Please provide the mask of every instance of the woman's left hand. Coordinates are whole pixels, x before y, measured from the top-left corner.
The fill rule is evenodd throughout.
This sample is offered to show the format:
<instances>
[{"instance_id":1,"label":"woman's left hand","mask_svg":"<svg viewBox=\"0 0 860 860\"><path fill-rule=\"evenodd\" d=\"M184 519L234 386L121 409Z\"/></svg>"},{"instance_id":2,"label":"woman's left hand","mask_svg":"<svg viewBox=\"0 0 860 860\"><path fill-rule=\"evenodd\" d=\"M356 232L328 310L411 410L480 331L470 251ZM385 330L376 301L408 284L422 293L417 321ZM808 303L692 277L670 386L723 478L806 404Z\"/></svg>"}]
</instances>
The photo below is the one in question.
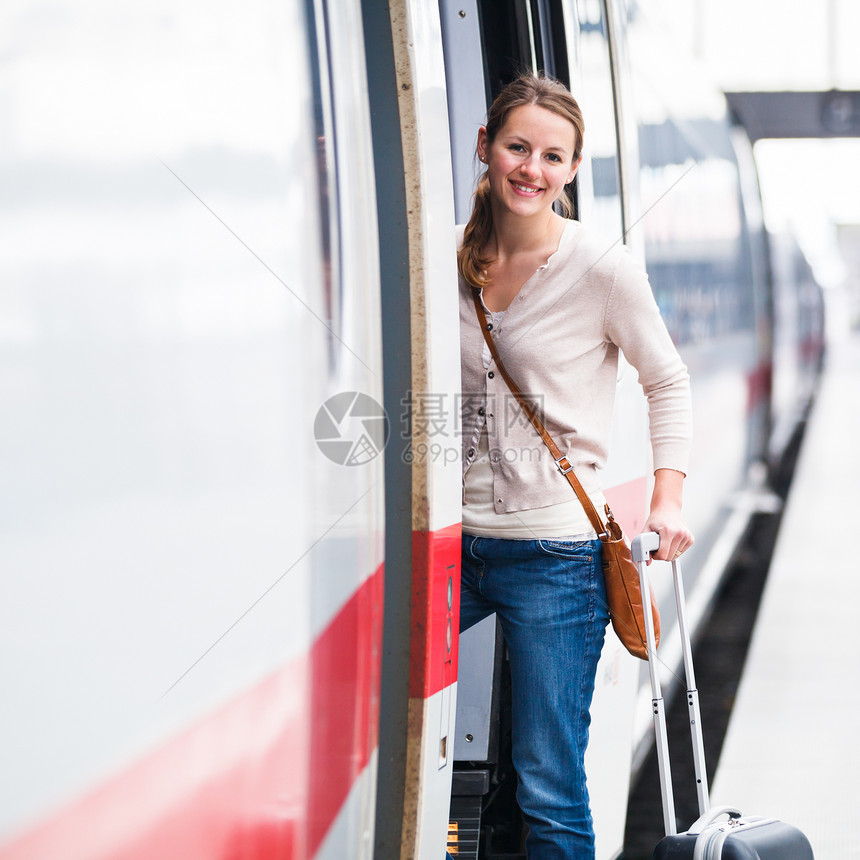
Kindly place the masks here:
<instances>
[{"instance_id":1,"label":"woman's left hand","mask_svg":"<svg viewBox=\"0 0 860 860\"><path fill-rule=\"evenodd\" d=\"M651 513L644 527L643 531L659 533L660 539L660 547L653 555L654 559L671 561L680 557L693 543L694 539L679 511L674 511L652 508Z\"/></svg>"},{"instance_id":2,"label":"woman's left hand","mask_svg":"<svg viewBox=\"0 0 860 860\"><path fill-rule=\"evenodd\" d=\"M650 513L643 530L647 532L656 532L660 537L660 547L652 556L657 559L671 561L680 557L694 543L694 538L687 526L681 512L681 502L684 474L670 469L658 469L655 473L655 485L652 497Z\"/></svg>"}]
</instances>

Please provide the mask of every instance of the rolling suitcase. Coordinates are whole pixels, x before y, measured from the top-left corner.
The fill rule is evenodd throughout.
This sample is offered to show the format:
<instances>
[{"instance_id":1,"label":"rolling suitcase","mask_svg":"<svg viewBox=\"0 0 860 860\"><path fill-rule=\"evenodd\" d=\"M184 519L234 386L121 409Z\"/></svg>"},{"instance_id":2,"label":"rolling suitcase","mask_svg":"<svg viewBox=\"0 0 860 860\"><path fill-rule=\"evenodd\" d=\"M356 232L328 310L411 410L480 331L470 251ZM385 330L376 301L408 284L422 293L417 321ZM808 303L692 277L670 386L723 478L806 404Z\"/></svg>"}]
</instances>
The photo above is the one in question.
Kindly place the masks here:
<instances>
[{"instance_id":1,"label":"rolling suitcase","mask_svg":"<svg viewBox=\"0 0 860 860\"><path fill-rule=\"evenodd\" d=\"M655 860L801 860L814 860L812 849L805 835L798 829L776 819L741 815L740 811L731 807L709 808L709 801L698 696L693 669L690 637L687 629L684 592L680 566L677 560L672 563L679 632L681 637L686 680L694 763L700 818L684 833L677 833L672 782L670 769L665 711L655 657L654 632L650 601L644 601L646 635L649 657L649 666L665 832L666 836L659 842L654 851ZM659 548L659 536L654 533L645 533L632 540L632 553L639 570L642 594L648 594L647 569L646 561L651 553Z\"/></svg>"}]
</instances>

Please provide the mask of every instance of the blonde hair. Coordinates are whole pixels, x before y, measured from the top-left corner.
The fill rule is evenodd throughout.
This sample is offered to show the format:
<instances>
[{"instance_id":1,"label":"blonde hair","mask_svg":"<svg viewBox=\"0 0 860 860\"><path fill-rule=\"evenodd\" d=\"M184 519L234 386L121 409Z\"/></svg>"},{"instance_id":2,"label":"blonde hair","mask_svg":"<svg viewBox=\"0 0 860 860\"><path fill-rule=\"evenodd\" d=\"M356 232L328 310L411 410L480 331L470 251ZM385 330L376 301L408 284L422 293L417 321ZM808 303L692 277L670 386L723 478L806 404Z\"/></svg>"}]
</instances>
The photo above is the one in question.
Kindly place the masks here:
<instances>
[{"instance_id":1,"label":"blonde hair","mask_svg":"<svg viewBox=\"0 0 860 860\"><path fill-rule=\"evenodd\" d=\"M529 73L518 78L503 89L489 109L486 126L487 141L491 144L504 125L511 111L520 106L535 105L545 108L569 121L574 127L576 134L574 164L581 156L584 133L584 121L578 103L563 84L546 76ZM481 254L491 237L493 226L488 175L486 171L480 177L473 199L473 210L465 229L463 242L458 254L458 267L463 279L472 286L480 289L489 282L485 271L493 259ZM566 188L558 200L564 217L571 218L574 213L573 202Z\"/></svg>"}]
</instances>

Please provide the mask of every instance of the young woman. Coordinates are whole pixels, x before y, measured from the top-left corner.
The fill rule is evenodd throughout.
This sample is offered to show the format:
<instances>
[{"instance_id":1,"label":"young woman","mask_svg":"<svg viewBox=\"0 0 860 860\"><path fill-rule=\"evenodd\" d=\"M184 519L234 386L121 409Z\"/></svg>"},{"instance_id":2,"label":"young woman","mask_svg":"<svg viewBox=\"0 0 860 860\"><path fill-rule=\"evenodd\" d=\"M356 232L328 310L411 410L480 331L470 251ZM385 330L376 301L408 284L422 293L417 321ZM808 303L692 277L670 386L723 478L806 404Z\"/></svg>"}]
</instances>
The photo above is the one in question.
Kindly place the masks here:
<instances>
[{"instance_id":1,"label":"young woman","mask_svg":"<svg viewBox=\"0 0 860 860\"><path fill-rule=\"evenodd\" d=\"M577 860L594 857L594 838L583 766L594 678L608 620L599 543L580 503L498 372L480 327L485 324L512 379L537 405L546 426L600 512L604 504L597 471L606 463L620 349L637 371L648 401L655 482L646 528L661 534L660 559L677 557L694 542L680 512L691 425L688 375L660 317L645 273L619 243L597 237L573 219L566 191L581 161L584 125L577 102L558 81L529 75L512 82L496 99L478 136L477 155L486 166L476 191L472 216L462 233L459 253L463 406L463 456L464 482L461 631L496 611L501 622L510 658L513 702L513 759L519 778L518 801L530 828L526 843L529 860ZM480 295L480 324L472 297Z\"/></svg>"}]
</instances>

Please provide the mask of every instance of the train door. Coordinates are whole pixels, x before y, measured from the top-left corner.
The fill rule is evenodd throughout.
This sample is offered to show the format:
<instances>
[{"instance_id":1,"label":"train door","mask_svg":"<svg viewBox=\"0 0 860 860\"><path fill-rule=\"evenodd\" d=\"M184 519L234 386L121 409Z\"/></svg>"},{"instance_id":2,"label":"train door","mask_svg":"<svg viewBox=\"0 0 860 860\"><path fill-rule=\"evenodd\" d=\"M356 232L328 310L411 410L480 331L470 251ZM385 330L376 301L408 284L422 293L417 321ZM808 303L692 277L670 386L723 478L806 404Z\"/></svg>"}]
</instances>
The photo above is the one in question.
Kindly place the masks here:
<instances>
[{"instance_id":1,"label":"train door","mask_svg":"<svg viewBox=\"0 0 860 860\"><path fill-rule=\"evenodd\" d=\"M440 858L444 852L453 755L451 742L456 692L460 533L460 440L455 428L459 388L458 317L451 181L440 32L435 0L364 0L362 5L373 127L382 268L384 404L392 420L392 437L385 451L386 556L379 762L375 852L377 858Z\"/></svg>"},{"instance_id":2,"label":"train door","mask_svg":"<svg viewBox=\"0 0 860 860\"><path fill-rule=\"evenodd\" d=\"M583 107L586 120L586 156L575 181L576 216L607 236L607 246L623 241L622 189L608 16L600 0L575 4L523 0L455 2L440 0L445 60L457 223L468 220L478 165L474 155L477 129L484 122L489 101L522 70L544 71L570 86ZM493 616L461 635L449 852L460 858L522 857L523 824L515 800L516 778L510 760L510 724L507 701L508 675L501 633ZM599 857L613 857L621 847L626 806L636 665L623 655L617 641L610 635L600 664L593 713L595 717L594 738L589 754L590 786L595 814ZM619 446L623 451L607 469L607 493L631 532L644 522L647 452L647 433L641 397L620 395L618 427L639 427L643 442ZM635 384L635 379L625 379L622 388Z\"/></svg>"}]
</instances>

